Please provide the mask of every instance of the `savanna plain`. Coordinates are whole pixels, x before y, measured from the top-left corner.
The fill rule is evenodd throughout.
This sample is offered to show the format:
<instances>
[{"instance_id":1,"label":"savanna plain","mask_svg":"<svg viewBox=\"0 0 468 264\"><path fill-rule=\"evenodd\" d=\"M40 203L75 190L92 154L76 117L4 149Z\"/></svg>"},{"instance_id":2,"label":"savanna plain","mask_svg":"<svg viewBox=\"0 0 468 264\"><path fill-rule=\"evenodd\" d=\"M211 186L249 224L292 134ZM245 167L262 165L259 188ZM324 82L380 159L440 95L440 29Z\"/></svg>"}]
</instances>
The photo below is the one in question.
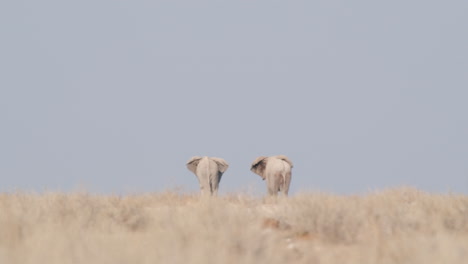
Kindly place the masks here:
<instances>
[{"instance_id":1,"label":"savanna plain","mask_svg":"<svg viewBox=\"0 0 468 264\"><path fill-rule=\"evenodd\" d=\"M298 194L288 197L269 198L240 194L222 195L215 198L203 198L196 194L185 194L175 191L126 195L97 195L84 192L58 193L32 193L20 192L0 194L0 263L51 264L85 263L90 264L151 263L329 263L468 263L468 196L455 194L434 194L406 187L365 193L360 195L339 195L316 192Z\"/></svg>"}]
</instances>

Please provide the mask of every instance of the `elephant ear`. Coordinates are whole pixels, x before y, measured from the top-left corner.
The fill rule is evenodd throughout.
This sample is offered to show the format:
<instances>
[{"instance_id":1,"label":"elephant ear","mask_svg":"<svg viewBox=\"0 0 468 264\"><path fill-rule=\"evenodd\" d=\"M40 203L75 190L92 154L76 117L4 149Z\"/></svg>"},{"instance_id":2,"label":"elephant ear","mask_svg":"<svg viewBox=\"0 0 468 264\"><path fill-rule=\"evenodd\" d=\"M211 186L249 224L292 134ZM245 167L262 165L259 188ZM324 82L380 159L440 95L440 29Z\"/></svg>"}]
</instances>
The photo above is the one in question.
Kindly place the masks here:
<instances>
[{"instance_id":1,"label":"elephant ear","mask_svg":"<svg viewBox=\"0 0 468 264\"><path fill-rule=\"evenodd\" d=\"M293 163L292 162L287 156L283 155L279 155L275 156L275 157L288 163L291 167L291 168L293 167Z\"/></svg>"},{"instance_id":2,"label":"elephant ear","mask_svg":"<svg viewBox=\"0 0 468 264\"><path fill-rule=\"evenodd\" d=\"M211 159L215 162L217 163L219 172L223 173L228 169L229 165L224 159L220 158L212 157Z\"/></svg>"},{"instance_id":3,"label":"elephant ear","mask_svg":"<svg viewBox=\"0 0 468 264\"><path fill-rule=\"evenodd\" d=\"M203 157L195 156L193 157L187 161L186 165L189 170L195 174L196 174L196 169L199 163L202 158Z\"/></svg>"},{"instance_id":4,"label":"elephant ear","mask_svg":"<svg viewBox=\"0 0 468 264\"><path fill-rule=\"evenodd\" d=\"M265 180L264 172L267 162L268 157L263 156L259 156L261 157L256 158L252 164L250 170L256 174L262 177L263 180Z\"/></svg>"}]
</instances>

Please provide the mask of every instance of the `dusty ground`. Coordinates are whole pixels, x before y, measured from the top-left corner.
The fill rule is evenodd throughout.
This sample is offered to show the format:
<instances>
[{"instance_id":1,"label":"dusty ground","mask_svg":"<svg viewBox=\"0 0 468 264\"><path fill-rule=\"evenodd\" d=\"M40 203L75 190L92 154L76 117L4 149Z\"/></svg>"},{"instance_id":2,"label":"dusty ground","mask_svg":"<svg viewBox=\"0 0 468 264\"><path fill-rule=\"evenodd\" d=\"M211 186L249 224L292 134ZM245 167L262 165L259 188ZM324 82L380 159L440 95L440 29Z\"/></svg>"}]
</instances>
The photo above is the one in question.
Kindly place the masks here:
<instances>
[{"instance_id":1,"label":"dusty ground","mask_svg":"<svg viewBox=\"0 0 468 264\"><path fill-rule=\"evenodd\" d=\"M146 263L270 263L354 263L358 264L373 263L468 263L468 196L446 194L442 195L431 194L408 188L399 188L371 193L360 196L342 196L320 193L299 194L285 199L274 199L256 198L245 195L222 196L214 199L202 199L195 195L185 195L171 192L123 196L103 196L84 193L50 193L36 194L20 193L0 194L0 263L56 264L79 263L93 264Z\"/></svg>"}]
</instances>

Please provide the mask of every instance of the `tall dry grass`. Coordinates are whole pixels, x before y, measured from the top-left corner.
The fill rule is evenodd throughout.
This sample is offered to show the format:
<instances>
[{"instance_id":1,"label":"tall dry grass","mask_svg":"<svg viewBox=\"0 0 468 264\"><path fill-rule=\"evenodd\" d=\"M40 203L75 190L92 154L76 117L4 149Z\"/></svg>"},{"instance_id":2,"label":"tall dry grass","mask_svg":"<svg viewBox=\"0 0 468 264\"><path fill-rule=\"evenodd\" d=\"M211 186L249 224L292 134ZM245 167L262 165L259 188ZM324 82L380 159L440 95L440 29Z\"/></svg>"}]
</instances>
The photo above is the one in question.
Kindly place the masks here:
<instances>
[{"instance_id":1,"label":"tall dry grass","mask_svg":"<svg viewBox=\"0 0 468 264\"><path fill-rule=\"evenodd\" d=\"M468 196L445 194L431 194L409 188L399 188L357 196L341 196L322 193L307 193L280 199L253 198L247 195L236 195L224 196L213 199L203 199L195 195L185 195L172 192L122 196L104 196L85 193L55 193L33 194L24 193L0 194L0 263L44 263L53 264L84 263L88 264L151 263L315 263L468 263Z\"/></svg>"}]
</instances>

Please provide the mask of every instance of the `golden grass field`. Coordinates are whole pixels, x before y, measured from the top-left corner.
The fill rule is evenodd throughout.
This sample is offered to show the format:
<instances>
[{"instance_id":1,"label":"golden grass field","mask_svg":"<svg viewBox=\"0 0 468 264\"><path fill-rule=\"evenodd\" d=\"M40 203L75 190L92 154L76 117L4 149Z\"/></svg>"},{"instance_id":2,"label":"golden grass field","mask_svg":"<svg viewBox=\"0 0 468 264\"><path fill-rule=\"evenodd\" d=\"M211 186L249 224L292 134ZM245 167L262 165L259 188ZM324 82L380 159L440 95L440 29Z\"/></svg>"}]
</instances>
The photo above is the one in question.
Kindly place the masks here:
<instances>
[{"instance_id":1,"label":"golden grass field","mask_svg":"<svg viewBox=\"0 0 468 264\"><path fill-rule=\"evenodd\" d=\"M431 194L411 188L397 188L353 196L337 195L313 192L275 199L258 198L245 194L221 196L217 198L201 198L195 194L183 194L171 192L119 196L115 195L95 195L81 192L32 194L19 192L0 194L0 263L51 264L84 263L88 264L161 263L320 263L360 263L468 263L468 196L451 194Z\"/></svg>"}]
</instances>

